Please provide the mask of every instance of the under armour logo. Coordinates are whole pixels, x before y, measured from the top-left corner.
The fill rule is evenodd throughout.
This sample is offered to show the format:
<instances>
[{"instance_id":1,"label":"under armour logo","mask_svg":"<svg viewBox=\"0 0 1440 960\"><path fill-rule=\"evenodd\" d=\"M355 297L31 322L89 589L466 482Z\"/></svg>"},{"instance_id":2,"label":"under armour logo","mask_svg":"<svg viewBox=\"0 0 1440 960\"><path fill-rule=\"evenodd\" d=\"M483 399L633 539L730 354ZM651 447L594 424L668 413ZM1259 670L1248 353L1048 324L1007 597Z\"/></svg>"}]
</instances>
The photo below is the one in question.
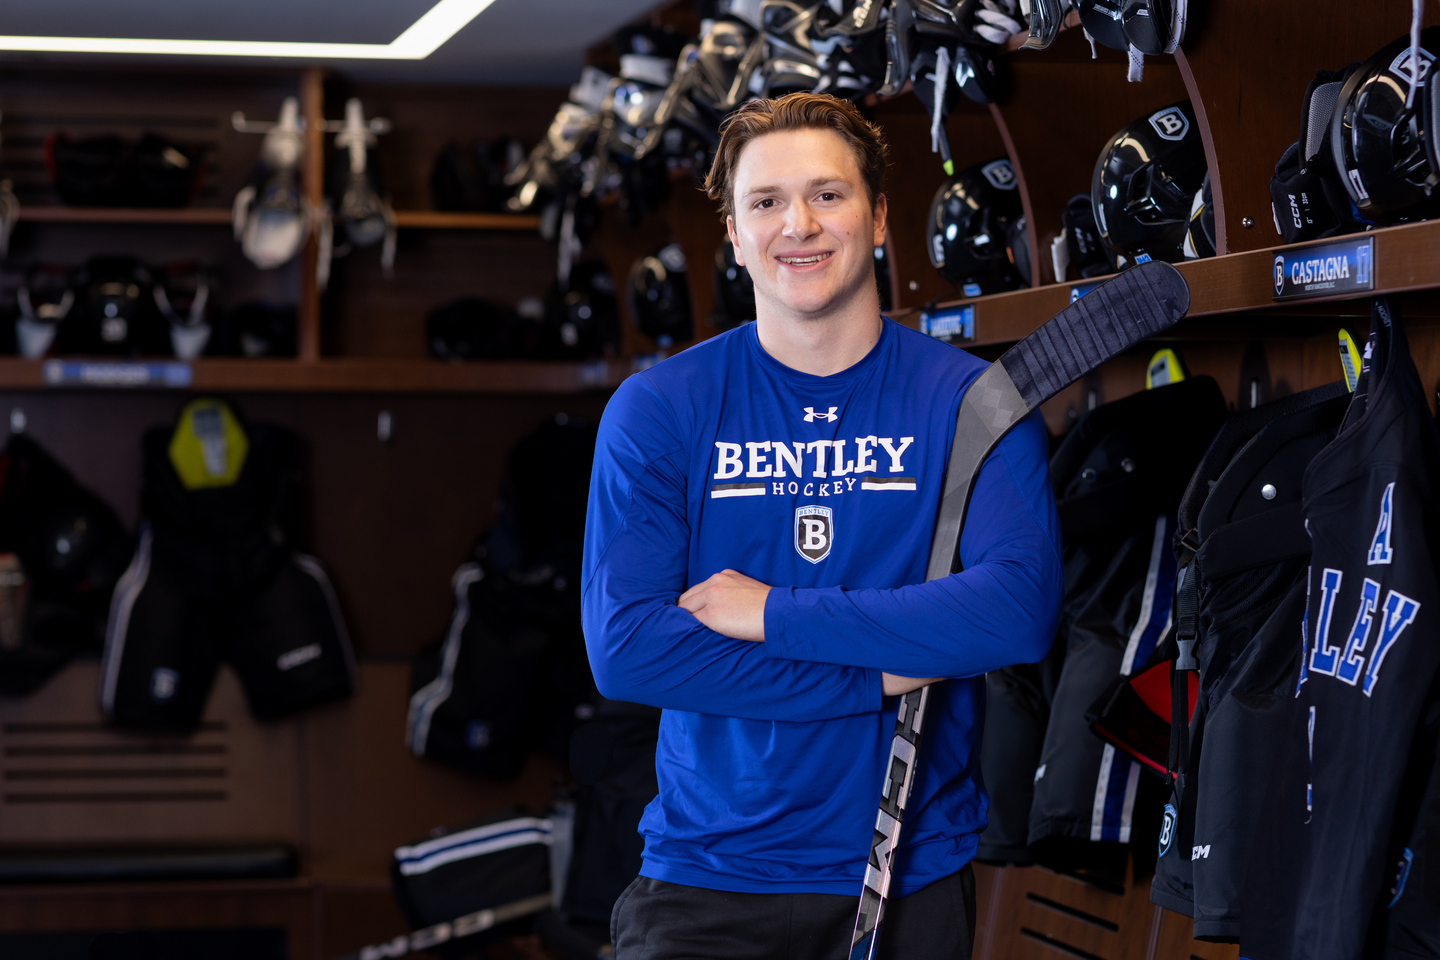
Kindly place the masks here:
<instances>
[{"instance_id":1,"label":"under armour logo","mask_svg":"<svg viewBox=\"0 0 1440 960\"><path fill-rule=\"evenodd\" d=\"M835 406L830 406L827 412L818 412L812 407L808 406L804 408L805 412L804 421L809 422L820 420L831 422L838 420L837 410L839 408Z\"/></svg>"}]
</instances>

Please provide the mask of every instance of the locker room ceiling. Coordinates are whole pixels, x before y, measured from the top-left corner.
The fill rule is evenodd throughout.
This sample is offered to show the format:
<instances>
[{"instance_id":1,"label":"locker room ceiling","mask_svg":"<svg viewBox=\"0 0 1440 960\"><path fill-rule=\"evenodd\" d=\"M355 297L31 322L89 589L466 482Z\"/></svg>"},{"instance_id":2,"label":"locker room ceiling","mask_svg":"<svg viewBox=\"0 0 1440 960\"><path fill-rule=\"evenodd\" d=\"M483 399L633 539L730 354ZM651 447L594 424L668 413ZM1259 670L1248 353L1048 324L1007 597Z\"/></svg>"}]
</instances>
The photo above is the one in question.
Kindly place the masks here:
<instances>
[{"instance_id":1,"label":"locker room ceiling","mask_svg":"<svg viewBox=\"0 0 1440 960\"><path fill-rule=\"evenodd\" d=\"M157 38L161 39L277 41L388 44L435 5L435 0L225 0L43 0L19 0L6 4L0 33L8 36ZM585 48L655 6L656 0L496 0L429 56L419 61L331 60L319 61L358 80L389 82L498 84L568 84L577 78ZM204 61L196 57L0 51L0 64L32 62L193 65ZM309 62L292 58L214 58L218 65L292 66Z\"/></svg>"}]
</instances>

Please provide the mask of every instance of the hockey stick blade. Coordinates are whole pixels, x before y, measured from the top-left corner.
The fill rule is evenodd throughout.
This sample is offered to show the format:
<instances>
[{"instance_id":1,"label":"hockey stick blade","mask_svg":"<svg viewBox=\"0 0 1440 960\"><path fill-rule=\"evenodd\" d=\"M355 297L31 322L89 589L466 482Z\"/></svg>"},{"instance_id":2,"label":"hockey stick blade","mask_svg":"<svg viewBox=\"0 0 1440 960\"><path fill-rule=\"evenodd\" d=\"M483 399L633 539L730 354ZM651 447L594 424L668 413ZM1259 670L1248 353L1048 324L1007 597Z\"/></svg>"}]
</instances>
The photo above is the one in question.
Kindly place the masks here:
<instances>
[{"instance_id":1,"label":"hockey stick blade","mask_svg":"<svg viewBox=\"0 0 1440 960\"><path fill-rule=\"evenodd\" d=\"M508 921L544 910L553 905L553 894L546 892L464 915L448 922L444 922L401 935L388 942L366 946L356 953L347 955L340 960L379 960L401 957L483 932Z\"/></svg>"},{"instance_id":2,"label":"hockey stick blade","mask_svg":"<svg viewBox=\"0 0 1440 960\"><path fill-rule=\"evenodd\" d=\"M1006 433L1037 407L1085 375L1124 351L1170 328L1189 311L1189 290L1181 274L1168 263L1153 261L1138 265L1093 289L1013 346L972 383L961 402L927 569L927 581L948 575L953 571L963 520L974 480L986 456Z\"/></svg>"},{"instance_id":3,"label":"hockey stick blade","mask_svg":"<svg viewBox=\"0 0 1440 960\"><path fill-rule=\"evenodd\" d=\"M958 545L972 488L983 462L1003 436L1038 406L1106 361L1177 323L1189 309L1189 291L1181 274L1168 263L1154 261L1139 265L1095 288L1008 350L973 382L961 400L927 570L927 581L950 575L957 561ZM866 867L849 960L871 960L874 956L882 914L892 878L892 860L898 845L920 745L929 690L927 685L902 697L884 779L880 804Z\"/></svg>"}]
</instances>

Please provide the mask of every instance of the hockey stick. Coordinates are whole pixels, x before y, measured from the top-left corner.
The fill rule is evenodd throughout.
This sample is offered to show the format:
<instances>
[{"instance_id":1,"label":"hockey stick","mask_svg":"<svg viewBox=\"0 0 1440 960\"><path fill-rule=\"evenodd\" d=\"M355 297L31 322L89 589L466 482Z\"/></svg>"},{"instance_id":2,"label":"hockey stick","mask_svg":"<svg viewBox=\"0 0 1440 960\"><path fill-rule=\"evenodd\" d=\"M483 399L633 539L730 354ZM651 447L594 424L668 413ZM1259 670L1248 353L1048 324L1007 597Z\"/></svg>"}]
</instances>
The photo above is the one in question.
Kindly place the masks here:
<instances>
[{"instance_id":1,"label":"hockey stick","mask_svg":"<svg viewBox=\"0 0 1440 960\"><path fill-rule=\"evenodd\" d=\"M971 384L960 403L927 569L926 581L951 575L958 559L958 544L973 485L985 459L1002 437L1040 404L1119 353L1173 326L1189 309L1189 290L1179 272L1167 263L1152 261L1136 266L1090 291L1007 351ZM877 934L892 877L892 870L922 735L929 685L904 695L900 703L854 930L849 960L872 960L878 940Z\"/></svg>"},{"instance_id":2,"label":"hockey stick","mask_svg":"<svg viewBox=\"0 0 1440 960\"><path fill-rule=\"evenodd\" d=\"M347 955L340 960L377 960L400 957L489 930L499 924L546 909L553 905L553 894L546 892L509 903L473 912L454 919L417 930L409 934L402 934L389 941L364 947L356 953Z\"/></svg>"}]
</instances>

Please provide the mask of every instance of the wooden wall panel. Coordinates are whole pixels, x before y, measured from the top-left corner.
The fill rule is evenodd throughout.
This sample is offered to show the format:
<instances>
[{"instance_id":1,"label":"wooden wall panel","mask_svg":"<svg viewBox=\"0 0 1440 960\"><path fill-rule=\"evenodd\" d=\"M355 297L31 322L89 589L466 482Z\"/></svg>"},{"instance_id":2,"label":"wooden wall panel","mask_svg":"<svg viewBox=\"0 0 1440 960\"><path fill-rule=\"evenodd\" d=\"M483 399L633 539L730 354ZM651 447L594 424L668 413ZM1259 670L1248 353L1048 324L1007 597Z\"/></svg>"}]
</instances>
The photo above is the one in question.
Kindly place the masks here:
<instances>
[{"instance_id":1,"label":"wooden wall panel","mask_svg":"<svg viewBox=\"0 0 1440 960\"><path fill-rule=\"evenodd\" d=\"M1191 919L1154 907L1149 900L1149 878L1129 878L1122 894L1040 868L998 868L976 863L978 923L973 957L977 960L1051 960L1063 956L1096 960L1238 960L1238 946L1198 942L1191 937Z\"/></svg>"},{"instance_id":2,"label":"wooden wall panel","mask_svg":"<svg viewBox=\"0 0 1440 960\"><path fill-rule=\"evenodd\" d=\"M222 669L209 700L201 729L190 736L120 732L105 726L98 704L99 663L91 659L73 663L32 697L0 703L0 845L16 845L295 841L299 834L301 810L297 779L299 742L293 724L258 724L249 715L238 680L228 668Z\"/></svg>"}]
</instances>

